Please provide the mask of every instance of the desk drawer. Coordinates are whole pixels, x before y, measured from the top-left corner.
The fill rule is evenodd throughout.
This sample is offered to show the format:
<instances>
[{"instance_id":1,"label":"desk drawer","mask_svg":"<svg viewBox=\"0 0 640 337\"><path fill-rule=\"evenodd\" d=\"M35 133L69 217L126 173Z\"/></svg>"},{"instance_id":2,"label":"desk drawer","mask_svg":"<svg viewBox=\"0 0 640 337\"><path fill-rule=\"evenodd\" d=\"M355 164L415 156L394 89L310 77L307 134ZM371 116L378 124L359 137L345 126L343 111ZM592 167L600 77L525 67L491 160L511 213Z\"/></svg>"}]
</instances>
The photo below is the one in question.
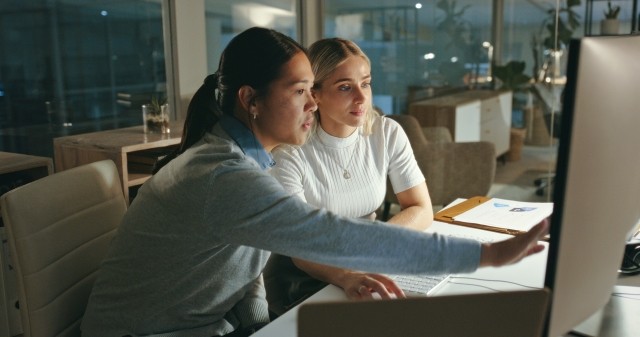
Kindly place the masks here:
<instances>
[{"instance_id":1,"label":"desk drawer","mask_svg":"<svg viewBox=\"0 0 640 337\"><path fill-rule=\"evenodd\" d=\"M482 102L481 109L481 122L487 122L491 120L496 118L500 118L502 112L499 97L493 97L487 99Z\"/></svg>"},{"instance_id":2,"label":"desk drawer","mask_svg":"<svg viewBox=\"0 0 640 337\"><path fill-rule=\"evenodd\" d=\"M506 127L500 117L492 120L482 123L480 133L481 131L480 139L483 141L488 141L494 143L497 156L504 153L509 150L510 132L510 128Z\"/></svg>"}]
</instances>

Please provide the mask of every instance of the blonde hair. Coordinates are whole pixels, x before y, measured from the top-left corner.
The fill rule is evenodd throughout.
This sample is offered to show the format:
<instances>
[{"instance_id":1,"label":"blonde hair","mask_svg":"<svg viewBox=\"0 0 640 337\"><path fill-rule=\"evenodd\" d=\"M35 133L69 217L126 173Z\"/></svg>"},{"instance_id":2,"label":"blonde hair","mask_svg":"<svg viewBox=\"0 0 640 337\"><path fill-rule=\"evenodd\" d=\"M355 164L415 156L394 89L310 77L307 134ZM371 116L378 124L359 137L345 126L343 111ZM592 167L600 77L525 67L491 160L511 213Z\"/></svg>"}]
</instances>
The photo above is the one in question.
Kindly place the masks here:
<instances>
[{"instance_id":1,"label":"blonde hair","mask_svg":"<svg viewBox=\"0 0 640 337\"><path fill-rule=\"evenodd\" d=\"M322 84L335 70L339 66L350 56L358 56L364 59L371 68L371 63L369 59L366 55L354 42L340 38L325 38L315 42L308 48L308 53L315 79L313 89L317 89L321 88ZM370 101L366 111L365 121L363 128L363 135L370 135L372 131L372 125L379 113L374 109ZM315 112L317 121L320 120L319 109ZM314 123L316 128L318 123Z\"/></svg>"}]
</instances>

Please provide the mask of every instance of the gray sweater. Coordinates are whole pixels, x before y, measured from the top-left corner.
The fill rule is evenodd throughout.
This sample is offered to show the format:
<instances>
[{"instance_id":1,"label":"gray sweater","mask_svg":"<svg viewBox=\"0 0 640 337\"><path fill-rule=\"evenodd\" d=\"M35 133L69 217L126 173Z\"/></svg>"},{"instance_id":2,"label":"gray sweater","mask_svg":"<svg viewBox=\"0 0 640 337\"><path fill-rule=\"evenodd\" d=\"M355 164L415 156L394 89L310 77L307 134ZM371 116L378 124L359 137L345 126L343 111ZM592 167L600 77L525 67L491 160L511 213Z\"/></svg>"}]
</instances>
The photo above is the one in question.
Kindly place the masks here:
<instances>
[{"instance_id":1,"label":"gray sweater","mask_svg":"<svg viewBox=\"0 0 640 337\"><path fill-rule=\"evenodd\" d=\"M96 280L82 324L83 336L95 337L132 335L181 336L209 336L226 334L238 328L269 321L261 273L271 252L346 268L384 273L418 273L471 272L477 268L481 251L479 242L422 233L378 222L341 217L309 205L297 197L288 194L277 181L264 170L272 164L271 158L246 128L233 118L223 117L210 134L162 169L142 186L126 214Z\"/></svg>"}]
</instances>

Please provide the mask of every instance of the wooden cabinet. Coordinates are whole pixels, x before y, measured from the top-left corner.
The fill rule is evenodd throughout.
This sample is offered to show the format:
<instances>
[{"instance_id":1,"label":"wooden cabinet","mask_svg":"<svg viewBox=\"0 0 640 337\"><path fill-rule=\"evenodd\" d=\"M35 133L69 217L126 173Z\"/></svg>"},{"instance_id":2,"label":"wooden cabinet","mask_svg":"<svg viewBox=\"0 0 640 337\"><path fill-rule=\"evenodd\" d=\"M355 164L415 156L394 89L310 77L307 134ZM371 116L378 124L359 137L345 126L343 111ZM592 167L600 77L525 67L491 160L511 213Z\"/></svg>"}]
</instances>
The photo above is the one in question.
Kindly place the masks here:
<instances>
[{"instance_id":1,"label":"wooden cabinet","mask_svg":"<svg viewBox=\"0 0 640 337\"><path fill-rule=\"evenodd\" d=\"M53 173L53 162L51 158L21 154L17 153L0 152L0 196L9 191L15 188ZM0 227L3 227L2 219L0 217Z\"/></svg>"},{"instance_id":2,"label":"wooden cabinet","mask_svg":"<svg viewBox=\"0 0 640 337\"><path fill-rule=\"evenodd\" d=\"M145 168L140 165L133 165L130 160L135 157L145 157L158 156L163 153L167 153L177 147L181 140L183 121L171 122L170 128L171 132L167 134L144 133L143 126L139 126L54 138L54 159L56 171L60 171L81 165L105 159L110 159L114 161L118 169L126 201L130 202L130 194L150 177L150 164Z\"/></svg>"},{"instance_id":3,"label":"wooden cabinet","mask_svg":"<svg viewBox=\"0 0 640 337\"><path fill-rule=\"evenodd\" d=\"M449 129L455 142L488 141L494 143L497 156L505 154L509 149L511 123L512 91L475 90L471 90L412 103L409 108L409 114L417 118L422 126L444 126Z\"/></svg>"},{"instance_id":4,"label":"wooden cabinet","mask_svg":"<svg viewBox=\"0 0 640 337\"><path fill-rule=\"evenodd\" d=\"M0 332L0 336L17 336L23 333L18 302L17 280L10 259L9 249L2 219L0 218ZM49 175L53 172L53 162L51 158L4 152L0 152L0 196L9 191L20 186Z\"/></svg>"}]
</instances>

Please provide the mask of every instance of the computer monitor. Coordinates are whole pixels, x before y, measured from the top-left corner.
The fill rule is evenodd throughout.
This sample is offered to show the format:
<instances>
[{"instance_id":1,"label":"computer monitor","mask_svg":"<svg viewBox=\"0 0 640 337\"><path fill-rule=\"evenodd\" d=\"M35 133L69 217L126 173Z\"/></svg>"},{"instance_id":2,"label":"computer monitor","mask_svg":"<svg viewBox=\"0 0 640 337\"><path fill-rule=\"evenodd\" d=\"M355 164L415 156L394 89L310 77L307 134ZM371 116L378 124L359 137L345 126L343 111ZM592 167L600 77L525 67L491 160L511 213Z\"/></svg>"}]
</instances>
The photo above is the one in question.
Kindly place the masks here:
<instances>
[{"instance_id":1,"label":"computer monitor","mask_svg":"<svg viewBox=\"0 0 640 337\"><path fill-rule=\"evenodd\" d=\"M546 325L546 336L560 336L572 330L606 305L616 283L626 241L640 218L640 154L636 148L640 142L640 35L586 37L571 41L567 65L567 80L562 102L557 164L553 198L554 212L551 217L550 239L545 284L552 292L549 316Z\"/></svg>"}]
</instances>

